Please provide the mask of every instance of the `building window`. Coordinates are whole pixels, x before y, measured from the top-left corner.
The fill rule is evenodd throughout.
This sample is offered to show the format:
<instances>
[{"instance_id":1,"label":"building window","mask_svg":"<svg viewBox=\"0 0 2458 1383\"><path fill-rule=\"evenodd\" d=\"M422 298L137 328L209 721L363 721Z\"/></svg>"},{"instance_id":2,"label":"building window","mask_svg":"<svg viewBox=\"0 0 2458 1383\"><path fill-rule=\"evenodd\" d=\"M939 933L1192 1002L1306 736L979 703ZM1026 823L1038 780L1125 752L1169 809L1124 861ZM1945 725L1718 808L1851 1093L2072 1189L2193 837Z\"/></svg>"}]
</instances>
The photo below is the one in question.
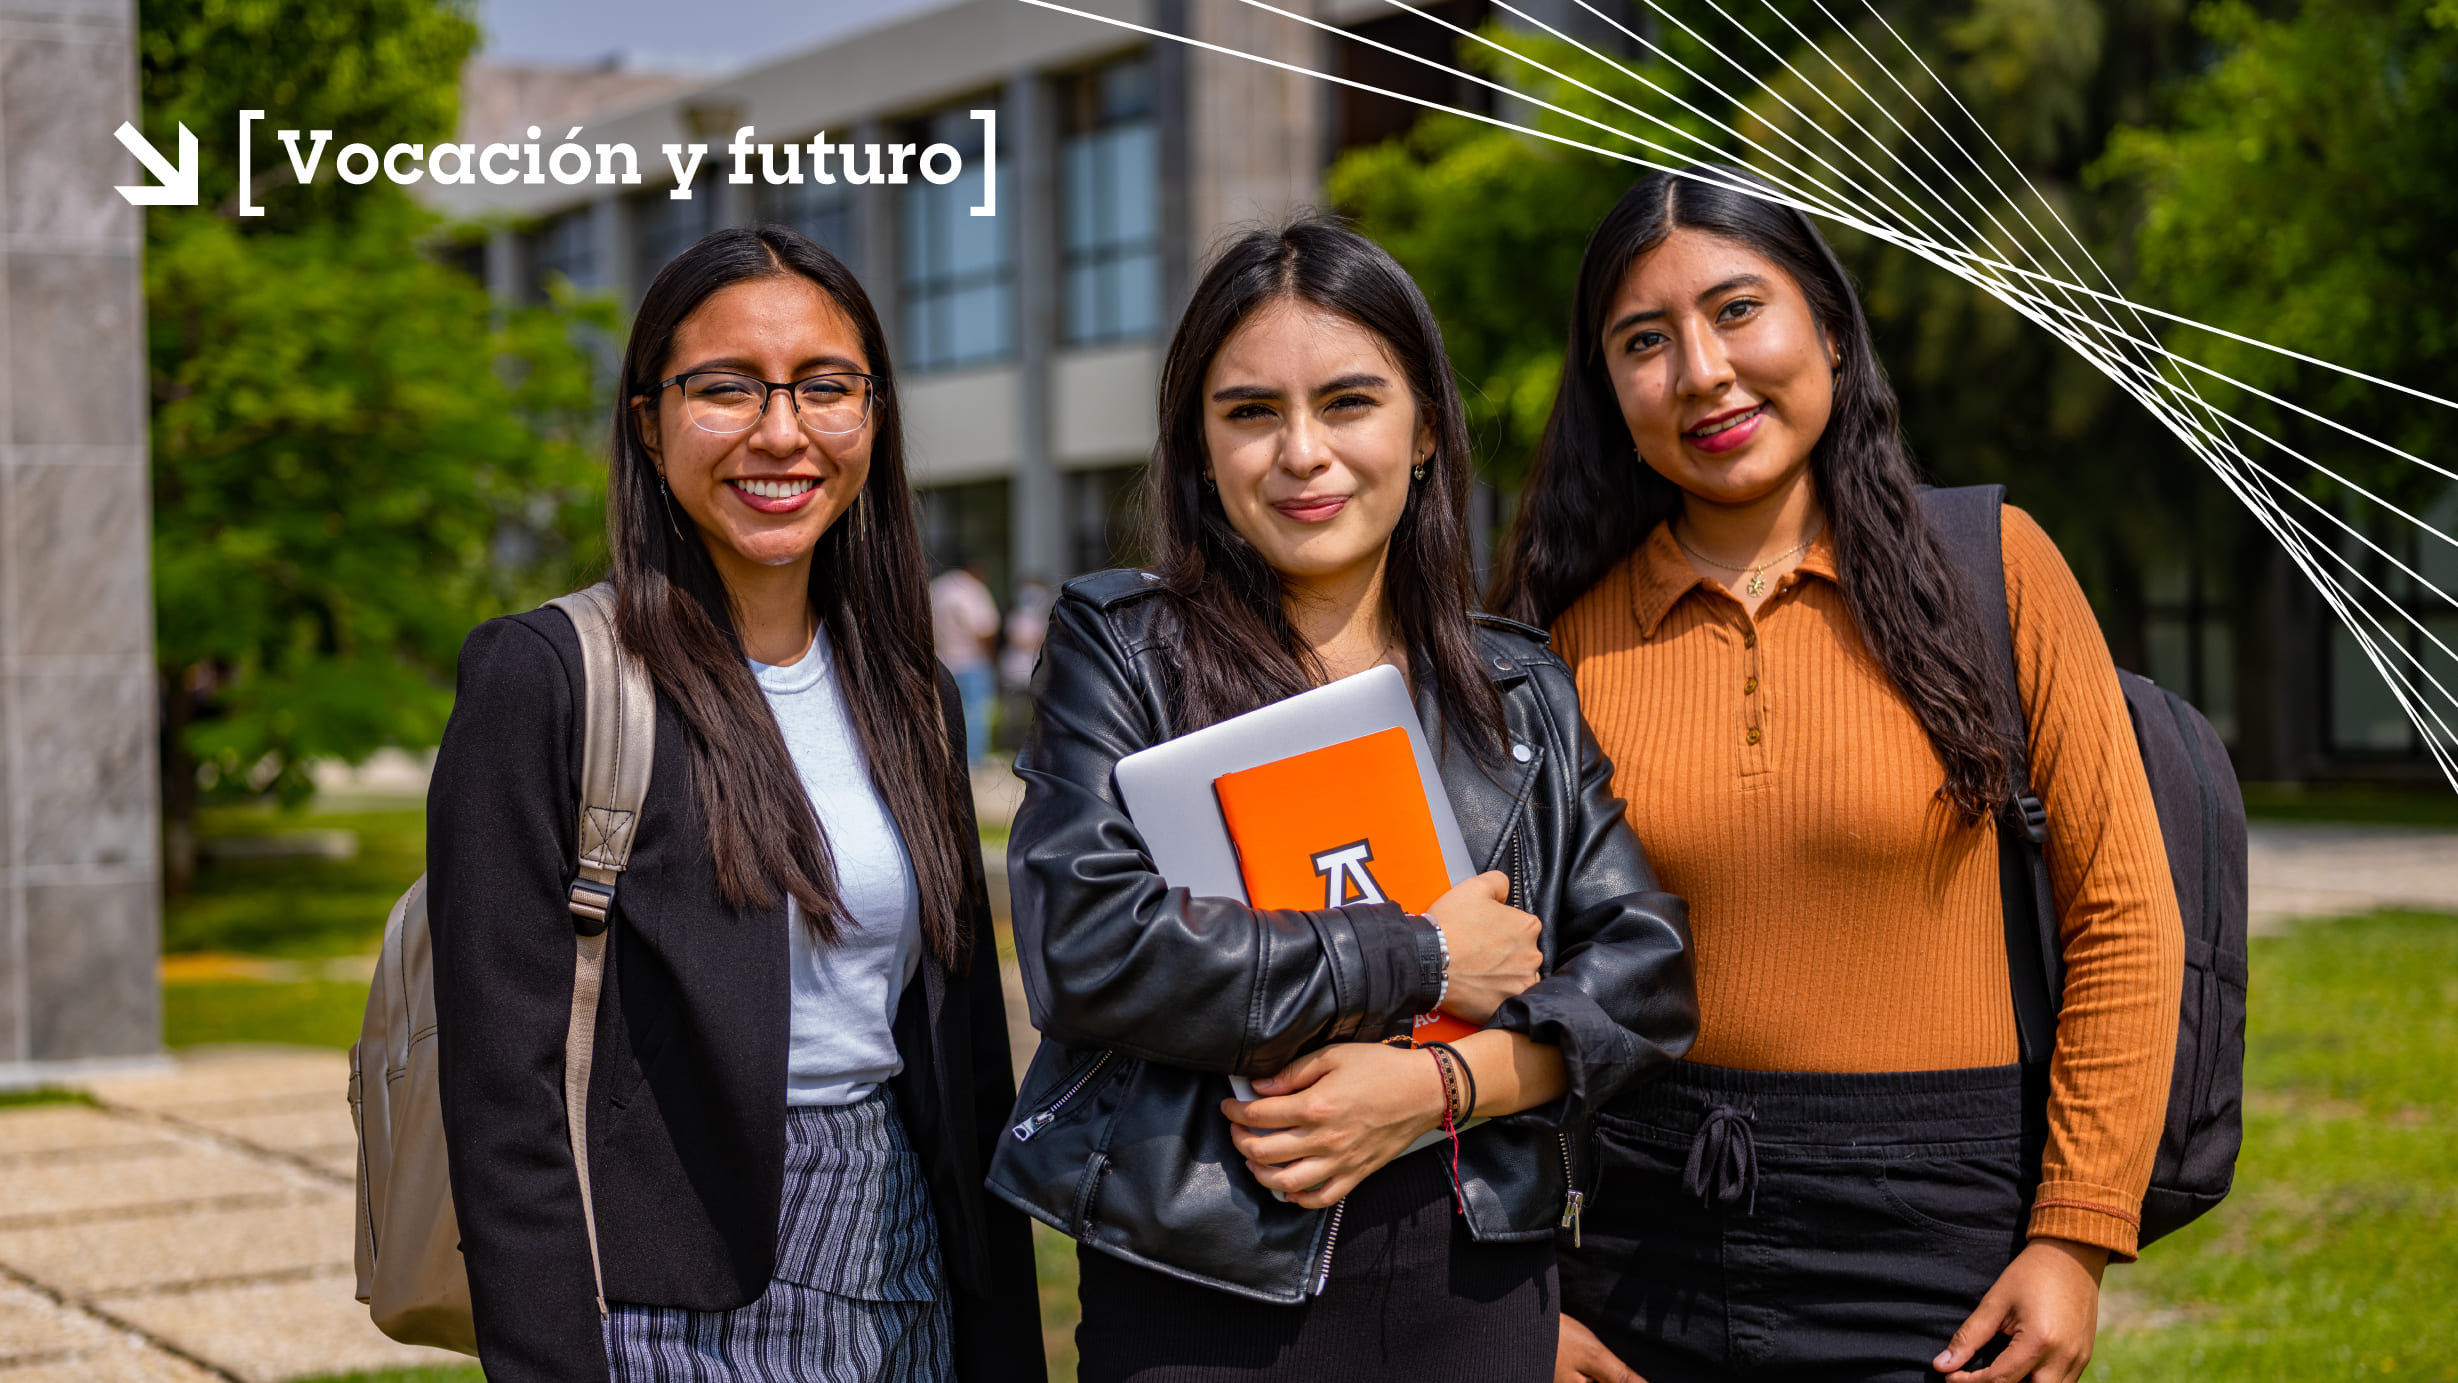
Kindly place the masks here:
<instances>
[{"instance_id":1,"label":"building window","mask_svg":"<svg viewBox=\"0 0 2458 1383\"><path fill-rule=\"evenodd\" d=\"M1065 83L1062 106L1065 132L1061 151L1064 341L1072 346L1149 337L1160 329L1161 263L1157 141L1150 64L1141 59L1117 64Z\"/></svg>"},{"instance_id":2,"label":"building window","mask_svg":"<svg viewBox=\"0 0 2458 1383\"><path fill-rule=\"evenodd\" d=\"M928 119L915 142L951 144L964 156L962 175L940 186L917 177L908 182L903 204L901 297L905 332L899 351L908 368L922 371L951 369L994 362L1010 356L1015 348L1015 269L1010 216L973 217L969 209L984 199L982 126L959 107Z\"/></svg>"},{"instance_id":3,"label":"building window","mask_svg":"<svg viewBox=\"0 0 2458 1383\"><path fill-rule=\"evenodd\" d=\"M585 207L552 217L541 224L532 239L532 280L537 296L544 297L550 284L559 277L575 290L599 286L595 249L594 208Z\"/></svg>"},{"instance_id":4,"label":"building window","mask_svg":"<svg viewBox=\"0 0 2458 1383\"><path fill-rule=\"evenodd\" d=\"M855 259L855 218L851 190L840 180L831 186L807 179L802 184L760 185L757 200L759 220L786 225L813 239L849 264Z\"/></svg>"},{"instance_id":5,"label":"building window","mask_svg":"<svg viewBox=\"0 0 2458 1383\"><path fill-rule=\"evenodd\" d=\"M2152 566L2144 575L2143 675L2192 702L2224 740L2233 743L2238 736L2234 629L2215 598L2221 585L2209 571L2178 557Z\"/></svg>"},{"instance_id":6,"label":"building window","mask_svg":"<svg viewBox=\"0 0 2458 1383\"><path fill-rule=\"evenodd\" d=\"M1142 566L1146 559L1141 540L1145 466L1138 464L1076 472L1067 475L1071 575L1113 567Z\"/></svg>"},{"instance_id":7,"label":"building window","mask_svg":"<svg viewBox=\"0 0 2458 1383\"><path fill-rule=\"evenodd\" d=\"M2421 662L2423 670L2391 649L2382 650L2393 671L2402 677L2410 702L2447 715L2449 703L2426 677L2458 690L2458 661L2434 642L2458 650L2458 609L2430 588L2458 595L2458 550L2402 522L2374 527L2367 536L2422 578L2420 582L2349 536L2341 538L2340 551L2386 594L2377 595L2345 577L2360 608L2372 616L2368 630L2378 645L2385 640ZM2424 748L2415 726L2383 671L2376 667L2345 622L2330 617L2328 741L2334 751L2365 756L2410 756ZM2424 520L2442 533L2458 531L2458 490L2423 512Z\"/></svg>"},{"instance_id":8,"label":"building window","mask_svg":"<svg viewBox=\"0 0 2458 1383\"><path fill-rule=\"evenodd\" d=\"M1013 575L1010 569L1010 482L1000 479L918 488L919 523L928 559L934 573L969 564L977 567L1003 609L1011 598Z\"/></svg>"},{"instance_id":9,"label":"building window","mask_svg":"<svg viewBox=\"0 0 2458 1383\"><path fill-rule=\"evenodd\" d=\"M662 189L634 201L637 271L633 279L642 292L669 261L715 229L715 202L710 189L703 184L690 199L673 199Z\"/></svg>"}]
</instances>

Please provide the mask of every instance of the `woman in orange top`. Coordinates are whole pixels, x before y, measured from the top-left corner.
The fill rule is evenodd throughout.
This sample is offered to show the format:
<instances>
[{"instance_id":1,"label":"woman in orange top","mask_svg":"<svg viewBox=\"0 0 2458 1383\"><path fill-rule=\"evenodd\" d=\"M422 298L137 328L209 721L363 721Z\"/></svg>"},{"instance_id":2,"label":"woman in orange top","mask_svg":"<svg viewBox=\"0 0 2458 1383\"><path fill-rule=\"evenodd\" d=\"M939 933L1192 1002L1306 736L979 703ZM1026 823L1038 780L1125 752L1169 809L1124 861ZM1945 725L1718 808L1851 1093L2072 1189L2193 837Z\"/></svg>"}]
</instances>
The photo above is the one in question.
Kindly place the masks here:
<instances>
[{"instance_id":1,"label":"woman in orange top","mask_svg":"<svg viewBox=\"0 0 2458 1383\"><path fill-rule=\"evenodd\" d=\"M1894 400L1846 273L1803 215L1735 189L1748 174L1645 178L1606 216L1585 252L1561 385L1496 591L1495 609L1552 630L1665 887L1691 900L1702 1023L1696 1046L1672 1078L1621 1098L1597 1119L1595 1184L1582 1243L1564 1246L1561 1380L1878 1379L2071 1383L2090 1359L2102 1267L2129 1258L2167 1102L2183 942L2154 811L2109 655L2080 589L2048 537L2020 510L2005 511L2003 551L2032 779L2052 822L2047 851L2060 911L2066 985L2044 1108L2023 1093L1991 824L2008 803L2010 743L1995 725L1981 621L1924 525Z\"/></svg>"}]
</instances>

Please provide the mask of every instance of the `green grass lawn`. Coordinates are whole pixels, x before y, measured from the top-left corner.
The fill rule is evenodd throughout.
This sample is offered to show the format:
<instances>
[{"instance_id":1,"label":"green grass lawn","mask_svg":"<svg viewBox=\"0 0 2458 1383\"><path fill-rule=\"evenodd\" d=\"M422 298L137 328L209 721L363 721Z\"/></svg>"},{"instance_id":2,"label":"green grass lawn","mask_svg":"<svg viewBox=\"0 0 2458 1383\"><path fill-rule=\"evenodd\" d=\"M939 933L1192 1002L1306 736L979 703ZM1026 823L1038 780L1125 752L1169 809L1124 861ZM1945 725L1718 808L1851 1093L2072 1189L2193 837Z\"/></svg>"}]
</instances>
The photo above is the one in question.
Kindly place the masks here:
<instances>
[{"instance_id":1,"label":"green grass lawn","mask_svg":"<svg viewBox=\"0 0 2458 1383\"><path fill-rule=\"evenodd\" d=\"M201 814L200 829L209 853L214 841L310 830L354 832L359 843L356 857L345 860L293 857L204 859L191 894L168 904L164 921L165 953L228 952L292 960L363 954L377 949L390 906L425 869L424 805L412 800L398 805L353 804L341 810L311 809L292 813L257 807L211 808Z\"/></svg>"},{"instance_id":2,"label":"green grass lawn","mask_svg":"<svg viewBox=\"0 0 2458 1383\"><path fill-rule=\"evenodd\" d=\"M2094 1380L2276 1383L2383 1375L2458 1383L2458 920L2392 913L2305 926L2254 942L2245 1148L2234 1196L2201 1222L2150 1249L2141 1264L2113 1269ZM360 837L356 859L223 860L206 866L194 897L173 906L165 925L169 950L239 953L304 961L372 952L391 902L422 869L423 818L410 809L215 814L213 830L351 829ZM170 1044L268 1040L340 1047L356 1038L366 987L335 978L273 983L217 978L167 984L164 1007ZM1066 1239L1035 1227L1043 1322L1055 1383L1073 1380L1074 1252ZM350 1383L478 1383L472 1369L357 1375Z\"/></svg>"},{"instance_id":3,"label":"green grass lawn","mask_svg":"<svg viewBox=\"0 0 2458 1383\"><path fill-rule=\"evenodd\" d=\"M2289 1383L2357 1376L2458 1381L2458 1051L2458 917L2389 913L2361 919L2304 925L2286 936L2254 940L2245 1146L2234 1194L2204 1220L2149 1248L2140 1264L2110 1271L2110 1321L2091 1375L2112 1380L2234 1380Z\"/></svg>"}]
</instances>

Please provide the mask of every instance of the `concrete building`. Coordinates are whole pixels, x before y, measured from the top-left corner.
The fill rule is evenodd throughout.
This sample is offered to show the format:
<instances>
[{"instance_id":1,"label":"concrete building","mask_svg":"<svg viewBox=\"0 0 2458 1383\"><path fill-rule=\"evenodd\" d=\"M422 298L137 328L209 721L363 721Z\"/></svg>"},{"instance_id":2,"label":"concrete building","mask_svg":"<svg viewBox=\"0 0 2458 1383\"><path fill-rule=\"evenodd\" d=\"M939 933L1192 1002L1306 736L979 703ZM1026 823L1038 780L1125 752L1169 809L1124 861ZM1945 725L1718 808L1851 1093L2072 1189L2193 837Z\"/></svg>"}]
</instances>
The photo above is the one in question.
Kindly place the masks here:
<instances>
[{"instance_id":1,"label":"concrete building","mask_svg":"<svg viewBox=\"0 0 2458 1383\"><path fill-rule=\"evenodd\" d=\"M137 114L134 0L0 0L0 1088L56 1077L80 1065L155 1052L160 1042L158 820L146 398L139 213L112 190L131 165L112 132Z\"/></svg>"},{"instance_id":2,"label":"concrete building","mask_svg":"<svg viewBox=\"0 0 2458 1383\"><path fill-rule=\"evenodd\" d=\"M581 143L628 143L642 154L639 186L525 184L430 187L425 196L451 214L493 226L483 270L499 296L535 298L555 276L634 304L659 266L710 228L772 220L795 225L842 254L861 276L888 323L926 530L937 559L978 558L1002 596L1024 577L1060 578L1128 557L1128 508L1153 438L1158 359L1203 248L1234 227L1279 217L1318 198L1320 172L1344 145L1379 139L1404 126L1414 107L1008 0L966 0L700 86L633 103L587 123ZM827 130L830 143L952 143L967 153L964 177L943 187L912 176L903 187L731 184L724 146L744 124L777 149ZM1081 8L1307 67L1337 71L1367 50L1251 7L1201 0L1084 0ZM969 217L982 195L980 109L997 110L998 215ZM710 143L690 200L675 200L662 144ZM1392 11L1378 0L1314 0L1311 10L1329 24L1387 23ZM1433 7L1473 24L1487 6L1456 1ZM510 107L489 94L482 103L498 122Z\"/></svg>"}]
</instances>

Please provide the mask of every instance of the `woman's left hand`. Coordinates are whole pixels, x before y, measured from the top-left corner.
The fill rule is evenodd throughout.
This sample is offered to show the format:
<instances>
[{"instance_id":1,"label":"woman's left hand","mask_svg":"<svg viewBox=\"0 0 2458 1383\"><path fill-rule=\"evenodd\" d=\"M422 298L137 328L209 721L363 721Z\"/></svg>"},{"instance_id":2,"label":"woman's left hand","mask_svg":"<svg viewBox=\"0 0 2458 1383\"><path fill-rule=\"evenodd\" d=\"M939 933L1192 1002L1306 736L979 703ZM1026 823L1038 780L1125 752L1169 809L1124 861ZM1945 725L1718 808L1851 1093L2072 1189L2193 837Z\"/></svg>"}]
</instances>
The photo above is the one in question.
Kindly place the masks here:
<instances>
[{"instance_id":1,"label":"woman's left hand","mask_svg":"<svg viewBox=\"0 0 2458 1383\"><path fill-rule=\"evenodd\" d=\"M1258 1098L1250 1102L1223 1100L1222 1110L1233 1126L1231 1138L1259 1182L1305 1208L1325 1208L1342 1199L1367 1176L1400 1155L1419 1136L1440 1126L1445 1100L1439 1069L1429 1052L1368 1043L1338 1043L1310 1052L1274 1076L1254 1082Z\"/></svg>"},{"instance_id":2,"label":"woman's left hand","mask_svg":"<svg viewBox=\"0 0 2458 1383\"><path fill-rule=\"evenodd\" d=\"M2092 1356L2096 1330L2099 1286L2108 1251L2068 1240L2034 1238L2002 1274L1932 1364L1951 1383L2010 1383L2027 1377L2041 1383L2071 1383L2080 1379ZM1991 1365L1976 1371L1959 1371L1984 1344L2002 1333L2011 1341Z\"/></svg>"}]
</instances>

